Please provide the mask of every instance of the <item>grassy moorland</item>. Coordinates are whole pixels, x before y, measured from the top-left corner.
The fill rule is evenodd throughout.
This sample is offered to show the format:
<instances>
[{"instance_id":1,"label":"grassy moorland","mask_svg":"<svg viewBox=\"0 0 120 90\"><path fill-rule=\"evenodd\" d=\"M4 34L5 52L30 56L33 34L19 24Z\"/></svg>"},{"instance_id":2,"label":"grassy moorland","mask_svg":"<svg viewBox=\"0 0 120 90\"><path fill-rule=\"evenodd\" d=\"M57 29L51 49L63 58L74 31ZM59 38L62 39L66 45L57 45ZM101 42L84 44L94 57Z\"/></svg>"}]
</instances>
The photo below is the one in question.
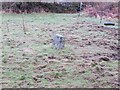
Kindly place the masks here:
<instances>
[{"instance_id":1,"label":"grassy moorland","mask_svg":"<svg viewBox=\"0 0 120 90\"><path fill-rule=\"evenodd\" d=\"M68 87L72 88L72 87L76 88L78 87L83 88L87 87L88 88L97 87L97 88L101 87L105 88L118 87L118 57L117 53L118 47L117 48L118 41L118 37L117 26L109 27L103 26L103 22L107 20L103 20L101 24L99 19L93 17L89 17L82 15L79 17L75 14L32 14L27 14L23 15L19 14L2 14L2 24L0 27L2 41L0 43L1 45L0 50L2 50L1 58L2 62L2 87L37 87L35 88L42 87L48 87L52 88L57 87L63 88ZM65 36L66 42L65 48L61 50L57 50L53 48L51 42L52 36L57 33L61 34ZM23 18L24 19L24 30L23 28ZM25 29L26 34L23 33Z\"/></svg>"}]
</instances>

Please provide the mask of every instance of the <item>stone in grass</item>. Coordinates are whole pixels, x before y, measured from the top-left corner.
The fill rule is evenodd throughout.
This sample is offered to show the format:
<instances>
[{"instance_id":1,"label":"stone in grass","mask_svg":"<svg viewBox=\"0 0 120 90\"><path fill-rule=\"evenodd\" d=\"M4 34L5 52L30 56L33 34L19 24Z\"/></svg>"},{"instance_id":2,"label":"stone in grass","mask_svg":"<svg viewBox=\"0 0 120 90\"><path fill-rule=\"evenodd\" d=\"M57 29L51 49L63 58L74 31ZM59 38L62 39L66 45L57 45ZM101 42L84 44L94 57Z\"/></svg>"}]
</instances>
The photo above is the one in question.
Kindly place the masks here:
<instances>
[{"instance_id":1,"label":"stone in grass","mask_svg":"<svg viewBox=\"0 0 120 90\"><path fill-rule=\"evenodd\" d=\"M20 79L21 80L25 80L25 76L21 76Z\"/></svg>"},{"instance_id":2,"label":"stone in grass","mask_svg":"<svg viewBox=\"0 0 120 90\"><path fill-rule=\"evenodd\" d=\"M38 66L37 65L37 69L39 69L39 70L43 68L46 68L47 66L47 64L43 64Z\"/></svg>"},{"instance_id":3,"label":"stone in grass","mask_svg":"<svg viewBox=\"0 0 120 90\"><path fill-rule=\"evenodd\" d=\"M65 37L59 34L55 34L57 35L54 35L53 40L53 46L57 49L63 49L65 45Z\"/></svg>"},{"instance_id":4,"label":"stone in grass","mask_svg":"<svg viewBox=\"0 0 120 90\"><path fill-rule=\"evenodd\" d=\"M39 80L35 77L33 77L33 80L35 81Z\"/></svg>"},{"instance_id":5,"label":"stone in grass","mask_svg":"<svg viewBox=\"0 0 120 90\"><path fill-rule=\"evenodd\" d=\"M108 57L102 57L98 60L109 61L110 61Z\"/></svg>"},{"instance_id":6,"label":"stone in grass","mask_svg":"<svg viewBox=\"0 0 120 90\"><path fill-rule=\"evenodd\" d=\"M111 22L105 22L104 25L109 26L115 26L115 23Z\"/></svg>"},{"instance_id":7,"label":"stone in grass","mask_svg":"<svg viewBox=\"0 0 120 90\"><path fill-rule=\"evenodd\" d=\"M7 63L7 61L5 60L1 61L4 63Z\"/></svg>"},{"instance_id":8,"label":"stone in grass","mask_svg":"<svg viewBox=\"0 0 120 90\"><path fill-rule=\"evenodd\" d=\"M48 56L48 59L56 59L56 57L52 55L53 56Z\"/></svg>"}]
</instances>

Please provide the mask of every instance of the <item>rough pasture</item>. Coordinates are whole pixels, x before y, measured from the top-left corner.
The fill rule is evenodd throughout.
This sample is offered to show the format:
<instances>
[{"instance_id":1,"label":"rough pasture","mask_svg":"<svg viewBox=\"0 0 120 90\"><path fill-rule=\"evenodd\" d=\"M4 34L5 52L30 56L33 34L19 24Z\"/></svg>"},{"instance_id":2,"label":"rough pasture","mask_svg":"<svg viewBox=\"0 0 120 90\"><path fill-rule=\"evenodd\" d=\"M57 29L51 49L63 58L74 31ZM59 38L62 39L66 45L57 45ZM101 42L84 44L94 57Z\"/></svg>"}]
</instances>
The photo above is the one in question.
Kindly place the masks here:
<instances>
[{"instance_id":1,"label":"rough pasture","mask_svg":"<svg viewBox=\"0 0 120 90\"><path fill-rule=\"evenodd\" d=\"M1 14L2 18L2 24L0 28L2 36L2 39L0 48L2 51L1 57L2 63L2 87L37 87L35 88L42 87L59 87L63 88L68 87L72 88L83 87L83 88L88 87L103 87L105 88L118 87L118 57L117 53L118 49L118 33L117 26L111 27L105 27L102 22L100 24L99 19L90 17L80 16L79 18L77 14L37 14L26 14L22 16L21 14ZM52 43L51 41L52 37L56 32L65 36L66 40L65 48L61 50L57 50L52 47ZM24 22L26 34L24 34L23 27L23 19L24 17Z\"/></svg>"}]
</instances>

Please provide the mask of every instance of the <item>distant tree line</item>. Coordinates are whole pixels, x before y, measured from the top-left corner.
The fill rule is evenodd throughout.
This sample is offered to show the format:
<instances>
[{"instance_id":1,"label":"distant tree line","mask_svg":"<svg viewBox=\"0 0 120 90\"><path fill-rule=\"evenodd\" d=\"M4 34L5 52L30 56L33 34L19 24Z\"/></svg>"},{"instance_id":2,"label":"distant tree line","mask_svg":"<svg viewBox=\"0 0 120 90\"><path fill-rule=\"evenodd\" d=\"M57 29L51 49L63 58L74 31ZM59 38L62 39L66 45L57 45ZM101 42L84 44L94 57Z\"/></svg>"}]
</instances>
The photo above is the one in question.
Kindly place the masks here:
<instances>
[{"instance_id":1,"label":"distant tree line","mask_svg":"<svg viewBox=\"0 0 120 90\"><path fill-rule=\"evenodd\" d=\"M119 18L119 7L118 3L106 2L98 2L96 3L92 2L88 4L87 3L86 9L85 7L84 12L88 14L88 15L92 17L93 16L98 17L102 17L100 18L104 17L109 18L107 17L115 18Z\"/></svg>"},{"instance_id":2,"label":"distant tree line","mask_svg":"<svg viewBox=\"0 0 120 90\"><path fill-rule=\"evenodd\" d=\"M73 2L75 3L49 3L35 2L3 2L2 5L2 9L6 12L10 12L21 13L25 12L25 13L40 12L47 12L62 13L73 13L77 12L77 11L79 7L79 3Z\"/></svg>"},{"instance_id":3,"label":"distant tree line","mask_svg":"<svg viewBox=\"0 0 120 90\"><path fill-rule=\"evenodd\" d=\"M44 12L59 13L75 13L80 11L80 7L80 2L63 2L59 3L55 2L53 3L33 2L3 2L2 5L2 9L4 12L13 13L32 13L34 12L39 13ZM106 2L107 3L103 2L83 2L82 8L81 10L82 10L87 13L91 16L95 16L96 17L98 15L114 17L118 17L118 7L119 7L118 3Z\"/></svg>"}]
</instances>

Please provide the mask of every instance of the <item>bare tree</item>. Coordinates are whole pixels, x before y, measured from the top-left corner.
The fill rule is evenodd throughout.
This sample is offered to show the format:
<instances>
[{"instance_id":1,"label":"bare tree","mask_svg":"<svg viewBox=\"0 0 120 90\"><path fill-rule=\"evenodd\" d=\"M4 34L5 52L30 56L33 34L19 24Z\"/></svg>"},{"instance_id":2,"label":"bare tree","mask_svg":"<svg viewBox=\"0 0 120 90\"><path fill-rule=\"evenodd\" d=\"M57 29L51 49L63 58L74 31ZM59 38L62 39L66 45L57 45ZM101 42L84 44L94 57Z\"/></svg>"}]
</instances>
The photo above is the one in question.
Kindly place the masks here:
<instances>
[{"instance_id":1,"label":"bare tree","mask_svg":"<svg viewBox=\"0 0 120 90\"><path fill-rule=\"evenodd\" d=\"M9 23L8 25L9 21L8 19L6 22L6 26L8 33L9 31Z\"/></svg>"},{"instance_id":2,"label":"bare tree","mask_svg":"<svg viewBox=\"0 0 120 90\"><path fill-rule=\"evenodd\" d=\"M24 17L24 12L22 15L22 21L24 34L26 34L25 22Z\"/></svg>"}]
</instances>

